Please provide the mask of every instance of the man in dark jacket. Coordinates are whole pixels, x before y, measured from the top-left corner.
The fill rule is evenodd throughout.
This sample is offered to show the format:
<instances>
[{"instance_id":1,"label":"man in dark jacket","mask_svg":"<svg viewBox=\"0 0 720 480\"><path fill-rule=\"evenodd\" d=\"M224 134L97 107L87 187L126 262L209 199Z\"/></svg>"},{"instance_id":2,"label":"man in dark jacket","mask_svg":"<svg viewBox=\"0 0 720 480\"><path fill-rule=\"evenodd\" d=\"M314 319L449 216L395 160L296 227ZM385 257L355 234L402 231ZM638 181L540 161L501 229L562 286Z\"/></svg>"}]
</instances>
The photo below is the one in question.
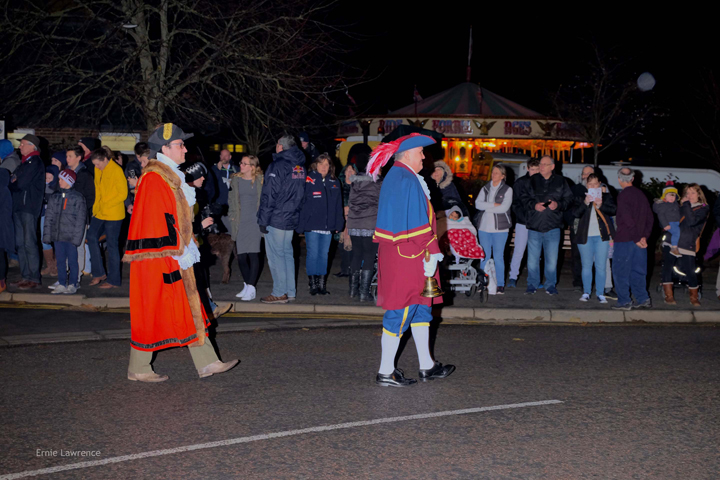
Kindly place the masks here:
<instances>
[{"instance_id":1,"label":"man in dark jacket","mask_svg":"<svg viewBox=\"0 0 720 480\"><path fill-rule=\"evenodd\" d=\"M87 164L82 162L84 151L79 145L66 150L66 157L69 169L73 170L76 174L76 180L74 186L74 190L78 192L84 197L87 210L85 232L81 243L78 247L78 259L79 273L78 284L84 272L90 272L91 268L89 248L85 241L87 227L92 217L92 212L95 200L95 186L92 171L88 169Z\"/></svg>"},{"instance_id":2,"label":"man in dark jacket","mask_svg":"<svg viewBox=\"0 0 720 480\"><path fill-rule=\"evenodd\" d=\"M538 175L533 175L530 179L528 187L522 194L521 200L527 214L528 244L528 283L526 294L534 294L540 282L540 275L539 266L541 251L545 260L545 284L546 293L553 295L559 294L556 288L557 278L557 265L559 245L562 238L563 214L573 203L572 193L564 177L554 174L555 160L549 156L545 156L540 159L540 171Z\"/></svg>"},{"instance_id":3,"label":"man in dark jacket","mask_svg":"<svg viewBox=\"0 0 720 480\"><path fill-rule=\"evenodd\" d=\"M612 270L615 287L618 297L618 303L611 308L619 310L629 310L633 308L652 308L652 303L646 288L647 266L647 240L651 233L654 221L653 214L647 199L641 190L633 186L634 171L626 167L618 170L618 182L623 189L617 197L616 231L614 246ZM631 300L631 292L636 301L634 305Z\"/></svg>"},{"instance_id":4,"label":"man in dark jacket","mask_svg":"<svg viewBox=\"0 0 720 480\"><path fill-rule=\"evenodd\" d=\"M512 210L515 216L514 248L510 266L509 282L507 286L514 288L516 285L523 257L527 246L528 232L526 225L527 221L527 212L521 201L523 193L527 190L530 181L530 177L539 172L539 159L535 158L530 158L526 164L527 174L516 181L513 186L513 199Z\"/></svg>"},{"instance_id":5,"label":"man in dark jacket","mask_svg":"<svg viewBox=\"0 0 720 480\"><path fill-rule=\"evenodd\" d=\"M35 135L29 134L24 136L20 143L21 163L14 172L9 187L12 193L13 203L13 219L16 245L22 277L21 281L11 285L24 290L36 288L40 286L40 260L38 246L37 230L39 218L43 204L45 185L45 169L39 151L39 140Z\"/></svg>"},{"instance_id":6,"label":"man in dark jacket","mask_svg":"<svg viewBox=\"0 0 720 480\"><path fill-rule=\"evenodd\" d=\"M207 198L212 205L220 205L222 226L218 225L223 233L230 231L230 224L228 216L230 183L231 178L238 170L232 163L232 155L229 150L225 149L220 152L219 159L216 165L208 169L208 177L204 183L203 187L207 193Z\"/></svg>"},{"instance_id":7,"label":"man in dark jacket","mask_svg":"<svg viewBox=\"0 0 720 480\"><path fill-rule=\"evenodd\" d=\"M309 136L307 132L301 132L298 136L301 142L302 151L306 154L306 158L308 165L316 160L320 153L314 144L310 142Z\"/></svg>"},{"instance_id":8,"label":"man in dark jacket","mask_svg":"<svg viewBox=\"0 0 720 480\"><path fill-rule=\"evenodd\" d=\"M306 176L304 153L298 148L292 136L283 136L278 140L273 160L266 171L257 217L260 228L265 235L267 257L273 279L273 292L260 300L264 303L286 303L296 298L294 257L292 245L293 231L297 228L304 195Z\"/></svg>"}]
</instances>

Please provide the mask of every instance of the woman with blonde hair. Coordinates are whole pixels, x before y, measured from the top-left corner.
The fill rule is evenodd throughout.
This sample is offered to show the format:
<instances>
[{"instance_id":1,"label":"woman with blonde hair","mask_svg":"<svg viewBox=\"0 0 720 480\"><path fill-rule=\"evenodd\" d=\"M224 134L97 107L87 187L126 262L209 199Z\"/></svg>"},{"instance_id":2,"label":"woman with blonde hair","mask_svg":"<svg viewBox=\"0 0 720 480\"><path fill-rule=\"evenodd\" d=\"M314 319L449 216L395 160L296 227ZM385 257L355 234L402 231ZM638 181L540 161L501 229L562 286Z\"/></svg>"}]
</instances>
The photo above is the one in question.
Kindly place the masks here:
<instances>
[{"instance_id":1,"label":"woman with blonde hair","mask_svg":"<svg viewBox=\"0 0 720 480\"><path fill-rule=\"evenodd\" d=\"M253 155L243 155L240 164L240 172L232 175L229 197L229 208L228 215L231 226L231 236L236 245L238 262L244 281L244 288L235 296L246 302L252 300L256 297L256 287L260 266L259 252L262 235L257 220L257 215L263 183L263 177L258 158Z\"/></svg>"},{"instance_id":2,"label":"woman with blonde hair","mask_svg":"<svg viewBox=\"0 0 720 480\"><path fill-rule=\"evenodd\" d=\"M680 226L680 235L677 246L681 257L676 259L670 252L669 242L663 241L663 262L662 279L666 304L677 304L674 298L672 274L674 266L686 277L691 306L700 306L698 291L699 285L696 270L696 255L699 249L699 241L710 211L704 193L698 184L692 183L685 187L682 194L680 211L681 215ZM669 231L664 234L669 235Z\"/></svg>"}]
</instances>

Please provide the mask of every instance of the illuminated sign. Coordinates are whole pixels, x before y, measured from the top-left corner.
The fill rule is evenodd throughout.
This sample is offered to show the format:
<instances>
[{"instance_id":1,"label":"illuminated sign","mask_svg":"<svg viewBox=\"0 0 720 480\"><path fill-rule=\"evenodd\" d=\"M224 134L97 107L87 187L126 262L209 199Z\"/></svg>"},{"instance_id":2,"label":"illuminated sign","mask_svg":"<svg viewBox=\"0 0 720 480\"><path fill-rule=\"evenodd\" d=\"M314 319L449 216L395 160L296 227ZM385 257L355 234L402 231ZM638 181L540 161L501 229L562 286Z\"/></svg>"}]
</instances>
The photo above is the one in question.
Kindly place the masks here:
<instances>
[{"instance_id":1,"label":"illuminated sign","mask_svg":"<svg viewBox=\"0 0 720 480\"><path fill-rule=\"evenodd\" d=\"M505 135L521 135L528 136L532 133L531 121L504 121L504 131Z\"/></svg>"},{"instance_id":2,"label":"illuminated sign","mask_svg":"<svg viewBox=\"0 0 720 480\"><path fill-rule=\"evenodd\" d=\"M451 134L472 134L473 132L470 120L433 120L432 129L440 133Z\"/></svg>"},{"instance_id":3,"label":"illuminated sign","mask_svg":"<svg viewBox=\"0 0 720 480\"><path fill-rule=\"evenodd\" d=\"M358 122L353 120L354 121L347 121L340 124L338 131L338 135L342 136L356 134L360 132Z\"/></svg>"}]
</instances>

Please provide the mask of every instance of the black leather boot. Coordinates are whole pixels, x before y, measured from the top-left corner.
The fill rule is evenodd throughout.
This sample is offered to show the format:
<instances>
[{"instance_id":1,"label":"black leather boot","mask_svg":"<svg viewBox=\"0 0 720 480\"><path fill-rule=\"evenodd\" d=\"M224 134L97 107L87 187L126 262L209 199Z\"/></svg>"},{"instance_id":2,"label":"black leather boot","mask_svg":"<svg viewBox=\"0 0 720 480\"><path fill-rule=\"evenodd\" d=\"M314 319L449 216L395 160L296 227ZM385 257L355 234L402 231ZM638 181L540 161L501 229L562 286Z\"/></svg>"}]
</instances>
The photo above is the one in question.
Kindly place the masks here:
<instances>
[{"instance_id":1,"label":"black leather boot","mask_svg":"<svg viewBox=\"0 0 720 480\"><path fill-rule=\"evenodd\" d=\"M372 280L373 274L373 270L361 270L360 281L359 294L361 302L373 300L370 294L370 287Z\"/></svg>"},{"instance_id":2,"label":"black leather boot","mask_svg":"<svg viewBox=\"0 0 720 480\"><path fill-rule=\"evenodd\" d=\"M326 295L330 293L326 290L326 280L324 275L318 275L320 276L316 276L317 281L316 284L318 289L317 293L321 295Z\"/></svg>"},{"instance_id":3,"label":"black leather boot","mask_svg":"<svg viewBox=\"0 0 720 480\"><path fill-rule=\"evenodd\" d=\"M357 297L359 293L360 271L351 272L349 279L349 296L352 298Z\"/></svg>"},{"instance_id":4,"label":"black leather boot","mask_svg":"<svg viewBox=\"0 0 720 480\"><path fill-rule=\"evenodd\" d=\"M309 282L310 294L314 296L314 295L318 294L318 291L317 276L310 275L308 276Z\"/></svg>"}]
</instances>

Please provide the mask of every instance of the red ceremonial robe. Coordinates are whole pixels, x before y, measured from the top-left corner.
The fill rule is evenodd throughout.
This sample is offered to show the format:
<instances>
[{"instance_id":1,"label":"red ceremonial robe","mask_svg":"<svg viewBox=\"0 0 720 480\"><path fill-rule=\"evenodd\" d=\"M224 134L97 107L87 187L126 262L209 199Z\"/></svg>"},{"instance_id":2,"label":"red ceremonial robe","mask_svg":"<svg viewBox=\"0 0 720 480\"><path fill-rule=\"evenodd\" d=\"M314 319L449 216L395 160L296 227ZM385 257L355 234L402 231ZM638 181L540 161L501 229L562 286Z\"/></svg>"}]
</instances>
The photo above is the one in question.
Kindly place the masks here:
<instances>
[{"instance_id":1,"label":"red ceremonial robe","mask_svg":"<svg viewBox=\"0 0 720 480\"><path fill-rule=\"evenodd\" d=\"M195 281L193 268L181 270L177 261L171 257L182 255L187 244L195 241L192 232L192 213L181 188L180 179L169 167L158 161L151 161L146 167L138 183L125 254L122 261L131 263L130 272L131 346L139 350L152 351L178 346L194 346L203 345L207 334L208 318L201 304Z\"/></svg>"},{"instance_id":2,"label":"red ceremonial robe","mask_svg":"<svg viewBox=\"0 0 720 480\"><path fill-rule=\"evenodd\" d=\"M396 162L383 181L380 196L374 241L379 244L378 257L378 295L377 304L386 310L397 310L416 304L429 306L442 303L442 297L426 298L420 295L424 287L425 278L423 261L426 248L431 253L441 253L436 235L436 220L433 208L414 172L404 164ZM440 286L439 268L434 276Z\"/></svg>"}]
</instances>

